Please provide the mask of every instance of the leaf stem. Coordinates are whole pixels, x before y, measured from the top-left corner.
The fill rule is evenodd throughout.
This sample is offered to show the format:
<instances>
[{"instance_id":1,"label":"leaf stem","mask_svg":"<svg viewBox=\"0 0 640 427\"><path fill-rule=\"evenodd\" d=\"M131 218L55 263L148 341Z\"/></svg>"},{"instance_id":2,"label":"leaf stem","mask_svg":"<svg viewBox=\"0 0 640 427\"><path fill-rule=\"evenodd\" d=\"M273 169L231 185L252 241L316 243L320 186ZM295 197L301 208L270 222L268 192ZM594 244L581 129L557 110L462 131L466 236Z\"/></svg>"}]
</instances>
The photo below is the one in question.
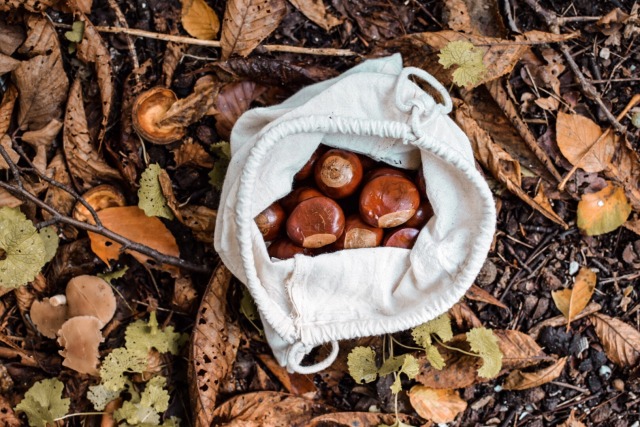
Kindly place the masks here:
<instances>
[{"instance_id":1,"label":"leaf stem","mask_svg":"<svg viewBox=\"0 0 640 427\"><path fill-rule=\"evenodd\" d=\"M474 353L468 352L459 348L458 348L444 344L436 335L432 335L432 336L438 344L447 349L461 353L462 353L466 355L476 357L480 357L479 355Z\"/></svg>"}]
</instances>

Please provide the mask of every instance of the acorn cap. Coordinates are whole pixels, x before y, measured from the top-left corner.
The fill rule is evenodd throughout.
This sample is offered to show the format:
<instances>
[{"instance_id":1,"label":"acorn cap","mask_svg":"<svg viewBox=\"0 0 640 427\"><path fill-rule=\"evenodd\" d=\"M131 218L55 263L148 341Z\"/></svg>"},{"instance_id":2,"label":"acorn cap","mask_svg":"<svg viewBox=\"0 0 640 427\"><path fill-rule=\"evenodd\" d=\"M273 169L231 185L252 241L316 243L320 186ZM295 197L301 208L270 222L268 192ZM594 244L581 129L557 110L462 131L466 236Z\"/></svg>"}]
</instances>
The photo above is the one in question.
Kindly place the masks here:
<instances>
[{"instance_id":1,"label":"acorn cap","mask_svg":"<svg viewBox=\"0 0 640 427\"><path fill-rule=\"evenodd\" d=\"M177 101L177 97L174 92L169 89L162 87L154 87L138 96L134 103L132 111L132 124L136 131L144 138L152 143L164 145L177 141L184 137L186 130L184 126L174 123L161 124L161 122L172 105Z\"/></svg>"}]
</instances>

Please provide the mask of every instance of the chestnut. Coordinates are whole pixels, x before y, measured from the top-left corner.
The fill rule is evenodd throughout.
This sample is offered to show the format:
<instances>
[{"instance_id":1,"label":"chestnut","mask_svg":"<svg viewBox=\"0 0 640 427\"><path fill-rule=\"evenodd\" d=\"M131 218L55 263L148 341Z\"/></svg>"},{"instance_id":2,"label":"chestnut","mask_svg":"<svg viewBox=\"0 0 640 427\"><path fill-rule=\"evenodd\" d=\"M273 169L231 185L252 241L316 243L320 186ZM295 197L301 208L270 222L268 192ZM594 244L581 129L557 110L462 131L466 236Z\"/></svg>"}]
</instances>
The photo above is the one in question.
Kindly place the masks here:
<instances>
[{"instance_id":1,"label":"chestnut","mask_svg":"<svg viewBox=\"0 0 640 427\"><path fill-rule=\"evenodd\" d=\"M367 223L375 227L386 228L390 228L398 226L404 223L413 216L420 203L420 199L418 191L415 185L408 179L403 177L391 175L384 175L373 179L365 185L360 195L359 204L359 208L362 219Z\"/></svg>"},{"instance_id":2,"label":"chestnut","mask_svg":"<svg viewBox=\"0 0 640 427\"><path fill-rule=\"evenodd\" d=\"M278 202L276 201L269 206L259 214L254 219L265 241L270 241L276 238L279 234L285 219L285 212Z\"/></svg>"},{"instance_id":3,"label":"chestnut","mask_svg":"<svg viewBox=\"0 0 640 427\"><path fill-rule=\"evenodd\" d=\"M426 197L426 184L425 179L422 168L421 166L416 175L416 177L415 181L421 197Z\"/></svg>"},{"instance_id":4,"label":"chestnut","mask_svg":"<svg viewBox=\"0 0 640 427\"><path fill-rule=\"evenodd\" d=\"M388 247L395 247L400 248L411 249L414 245L416 240L419 233L419 230L415 228L404 227L392 231L385 237L384 241L383 246Z\"/></svg>"},{"instance_id":5,"label":"chestnut","mask_svg":"<svg viewBox=\"0 0 640 427\"><path fill-rule=\"evenodd\" d=\"M308 199L313 197L324 196L321 192L313 188L309 187L301 187L295 190L294 190L279 201L282 206L287 213L291 213L296 206L301 202Z\"/></svg>"},{"instance_id":6,"label":"chestnut","mask_svg":"<svg viewBox=\"0 0 640 427\"><path fill-rule=\"evenodd\" d=\"M390 167L382 167L373 170L369 172L365 178L367 182L380 176L397 176L409 179L408 175L402 170Z\"/></svg>"},{"instance_id":7,"label":"chestnut","mask_svg":"<svg viewBox=\"0 0 640 427\"><path fill-rule=\"evenodd\" d=\"M339 199L347 197L356 191L363 177L363 169L359 157L354 153L338 149L331 149L322 155L315 165L315 180L318 187L325 195L335 199Z\"/></svg>"},{"instance_id":8,"label":"chestnut","mask_svg":"<svg viewBox=\"0 0 640 427\"><path fill-rule=\"evenodd\" d=\"M363 221L357 213L348 217L346 220L344 232L335 243L336 249L350 249L375 247L379 246L382 240L384 232L383 229L370 226Z\"/></svg>"},{"instance_id":9,"label":"chestnut","mask_svg":"<svg viewBox=\"0 0 640 427\"><path fill-rule=\"evenodd\" d=\"M300 181L308 178L313 174L315 164L320 154L321 149L319 147L312 155L305 165L294 175L294 181Z\"/></svg>"},{"instance_id":10,"label":"chestnut","mask_svg":"<svg viewBox=\"0 0 640 427\"><path fill-rule=\"evenodd\" d=\"M343 212L339 205L333 200L327 197L314 197L303 201L297 205L287 220L286 228L287 234L292 241L297 244L306 248L317 248L334 243L343 232L345 224L345 220Z\"/></svg>"},{"instance_id":11,"label":"chestnut","mask_svg":"<svg viewBox=\"0 0 640 427\"><path fill-rule=\"evenodd\" d=\"M311 255L311 252L307 249L300 246L295 245L292 241L287 238L280 238L280 239L273 241L269 246L267 250L270 257L281 259L286 259L293 258L297 254Z\"/></svg>"},{"instance_id":12,"label":"chestnut","mask_svg":"<svg viewBox=\"0 0 640 427\"><path fill-rule=\"evenodd\" d=\"M433 209L429 201L423 198L415 213L404 225L405 226L420 229L425 225L434 214Z\"/></svg>"}]
</instances>

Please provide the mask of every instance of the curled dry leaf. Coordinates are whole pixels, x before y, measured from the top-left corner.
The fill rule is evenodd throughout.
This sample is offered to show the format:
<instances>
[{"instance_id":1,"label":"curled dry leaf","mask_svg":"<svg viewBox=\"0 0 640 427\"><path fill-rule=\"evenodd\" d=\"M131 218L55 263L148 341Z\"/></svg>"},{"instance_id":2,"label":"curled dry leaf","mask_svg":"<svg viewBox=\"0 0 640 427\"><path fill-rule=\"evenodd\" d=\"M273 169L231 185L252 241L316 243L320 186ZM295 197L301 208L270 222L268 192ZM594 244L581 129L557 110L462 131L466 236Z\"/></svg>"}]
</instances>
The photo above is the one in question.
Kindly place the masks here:
<instances>
[{"instance_id":1,"label":"curled dry leaf","mask_svg":"<svg viewBox=\"0 0 640 427\"><path fill-rule=\"evenodd\" d=\"M332 68L313 65L303 63L299 65L288 60L264 57L235 58L231 58L225 62L217 64L221 69L227 72L251 81L260 81L263 85L282 86L288 88L297 87L310 84L337 76L338 72Z\"/></svg>"},{"instance_id":2,"label":"curled dry leaf","mask_svg":"<svg viewBox=\"0 0 640 427\"><path fill-rule=\"evenodd\" d=\"M213 167L214 162L212 156L206 151L202 145L189 141L182 144L177 148L172 151L174 155L174 159L177 167L188 165L191 166L197 166L209 169Z\"/></svg>"},{"instance_id":3,"label":"curled dry leaf","mask_svg":"<svg viewBox=\"0 0 640 427\"><path fill-rule=\"evenodd\" d=\"M229 316L226 296L233 275L223 264L219 264L214 273L204 294L196 319L191 338L189 364L188 370L192 408L197 420L196 424L203 426L213 425L214 416L211 409L215 407L218 394L219 386L232 370L239 342L240 331L238 325L230 320Z\"/></svg>"},{"instance_id":4,"label":"curled dry leaf","mask_svg":"<svg viewBox=\"0 0 640 427\"><path fill-rule=\"evenodd\" d=\"M66 289L66 293L68 312L68 317L83 316L92 316L98 319L101 323L101 328L105 325L112 319L116 309L116 299L113 291L107 282L97 276L81 275L74 278L68 282Z\"/></svg>"},{"instance_id":5,"label":"curled dry leaf","mask_svg":"<svg viewBox=\"0 0 640 427\"><path fill-rule=\"evenodd\" d=\"M436 423L444 423L453 422L458 415L466 409L467 403L459 395L457 391L449 389L434 389L419 385L414 385L409 392L409 396L411 404L418 414L423 418Z\"/></svg>"},{"instance_id":6,"label":"curled dry leaf","mask_svg":"<svg viewBox=\"0 0 640 427\"><path fill-rule=\"evenodd\" d=\"M396 418L394 414L388 414L372 412L338 412L321 415L313 418L303 426L307 427L325 427L329 426L334 427L375 426L385 425L390 426L395 425ZM406 425L420 425L417 421L405 414L398 414L398 419Z\"/></svg>"},{"instance_id":7,"label":"curled dry leaf","mask_svg":"<svg viewBox=\"0 0 640 427\"><path fill-rule=\"evenodd\" d=\"M608 358L617 365L623 367L635 367L640 360L640 331L628 324L618 319L610 317L600 313L596 313L589 317L594 325L596 333L602 343Z\"/></svg>"},{"instance_id":8,"label":"curled dry leaf","mask_svg":"<svg viewBox=\"0 0 640 427\"><path fill-rule=\"evenodd\" d=\"M198 299L198 293L194 286L192 279L187 276L183 276L176 279L175 281L172 302L172 307L184 313L191 313L195 310L194 306Z\"/></svg>"},{"instance_id":9,"label":"curled dry leaf","mask_svg":"<svg viewBox=\"0 0 640 427\"><path fill-rule=\"evenodd\" d=\"M475 314L471 308L465 303L462 301L457 302L459 303L454 304L451 308L448 313L453 319L458 327L462 327L466 326L469 328L482 327L483 325L481 321Z\"/></svg>"},{"instance_id":10,"label":"curled dry leaf","mask_svg":"<svg viewBox=\"0 0 640 427\"><path fill-rule=\"evenodd\" d=\"M242 81L240 82L235 82L225 85L220 91L216 100L215 107L217 111L214 115L216 119L216 129L221 138L228 140L230 135L231 130L237 120L244 112L248 110L251 104L255 100L266 91L266 87L260 85L252 81Z\"/></svg>"},{"instance_id":11,"label":"curled dry leaf","mask_svg":"<svg viewBox=\"0 0 640 427\"><path fill-rule=\"evenodd\" d=\"M65 348L59 352L64 358L63 365L82 373L98 376L99 372L97 368L99 361L99 353L98 349L99 345L104 339L100 331L102 324L100 320L92 316L79 316L68 319L62 326L58 333L58 343Z\"/></svg>"},{"instance_id":12,"label":"curled dry leaf","mask_svg":"<svg viewBox=\"0 0 640 427\"><path fill-rule=\"evenodd\" d=\"M1 100L0 105L0 143L7 153L13 162L17 162L21 156L12 148L12 142L11 138L7 133L11 124L13 112L18 95L17 89L13 85L9 85ZM4 169L8 169L8 165L2 156L0 156L0 170Z\"/></svg>"},{"instance_id":13,"label":"curled dry leaf","mask_svg":"<svg viewBox=\"0 0 640 427\"><path fill-rule=\"evenodd\" d=\"M30 317L39 332L46 337L53 339L64 323L67 319L67 305L52 305L49 298L46 298L41 301L34 301L30 310Z\"/></svg>"},{"instance_id":14,"label":"curled dry leaf","mask_svg":"<svg viewBox=\"0 0 640 427\"><path fill-rule=\"evenodd\" d=\"M69 95L64 123L63 140L64 152L71 175L72 180L76 187L85 191L105 181L120 180L120 174L105 162L101 155L91 142L88 129L83 100L82 89L80 79L76 79L72 85Z\"/></svg>"},{"instance_id":15,"label":"curled dry leaf","mask_svg":"<svg viewBox=\"0 0 640 427\"><path fill-rule=\"evenodd\" d=\"M32 161L37 169L44 172L46 168L47 154L48 148L53 144L54 140L64 124L56 119L52 119L47 125L38 130L25 132L22 136L22 140L30 144L36 151L36 155Z\"/></svg>"},{"instance_id":16,"label":"curled dry leaf","mask_svg":"<svg viewBox=\"0 0 640 427\"><path fill-rule=\"evenodd\" d=\"M285 0L229 0L227 4L223 20L221 37L222 55L222 61L233 55L246 56L277 28L286 14L287 8Z\"/></svg>"},{"instance_id":17,"label":"curled dry leaf","mask_svg":"<svg viewBox=\"0 0 640 427\"><path fill-rule=\"evenodd\" d=\"M490 293L476 285L472 285L466 293L465 295L467 298L475 301L487 303L505 309L509 308L496 298L491 295Z\"/></svg>"},{"instance_id":18,"label":"curled dry leaf","mask_svg":"<svg viewBox=\"0 0 640 427\"><path fill-rule=\"evenodd\" d=\"M323 0L290 0L291 4L294 6L309 19L327 31L336 26L342 23L342 21L328 12Z\"/></svg>"},{"instance_id":19,"label":"curled dry leaf","mask_svg":"<svg viewBox=\"0 0 640 427\"><path fill-rule=\"evenodd\" d=\"M7 55L0 53L0 76L12 71L16 69L20 65L20 61L13 58Z\"/></svg>"},{"instance_id":20,"label":"curled dry leaf","mask_svg":"<svg viewBox=\"0 0 640 427\"><path fill-rule=\"evenodd\" d=\"M182 24L185 30L192 36L199 39L210 40L215 39L220 28L220 24L219 19L214 10L203 0L182 0Z\"/></svg>"},{"instance_id":21,"label":"curled dry leaf","mask_svg":"<svg viewBox=\"0 0 640 427\"><path fill-rule=\"evenodd\" d=\"M570 324L575 318L588 304L592 296L596 286L596 274L591 269L582 266L576 278L573 289L565 289L552 292L552 297L557 307L567 320L567 330L570 330Z\"/></svg>"},{"instance_id":22,"label":"curled dry leaf","mask_svg":"<svg viewBox=\"0 0 640 427\"><path fill-rule=\"evenodd\" d=\"M114 207L122 207L126 205L126 201L122 192L112 185L103 184L92 188L83 194L82 197L87 203L90 206L97 212L103 209ZM94 223L93 217L91 213L84 205L79 202L78 201L73 209L73 217L79 221Z\"/></svg>"},{"instance_id":23,"label":"curled dry leaf","mask_svg":"<svg viewBox=\"0 0 640 427\"><path fill-rule=\"evenodd\" d=\"M157 217L147 217L144 212L136 206L114 207L101 210L98 215L104 227L129 239L134 242L146 245L166 255L179 257L179 250L175 238L162 222ZM109 265L111 260L118 259L120 255L121 245L101 235L89 232L89 237L91 241L91 249L102 261ZM151 259L145 255L128 249L126 251L143 264ZM150 266L156 266L152 262Z\"/></svg>"},{"instance_id":24,"label":"curled dry leaf","mask_svg":"<svg viewBox=\"0 0 640 427\"><path fill-rule=\"evenodd\" d=\"M26 36L23 27L20 25L9 25L4 19L0 19L0 53L7 55L12 55L16 50L24 41Z\"/></svg>"},{"instance_id":25,"label":"curled dry leaf","mask_svg":"<svg viewBox=\"0 0 640 427\"><path fill-rule=\"evenodd\" d=\"M603 133L600 127L594 122L586 117L575 114L566 114L559 111L556 126L557 144L563 154L572 165L580 167L588 172L599 172L605 169L612 159L614 154L616 145L613 133L609 132L607 136L600 138Z\"/></svg>"},{"instance_id":26,"label":"curled dry leaf","mask_svg":"<svg viewBox=\"0 0 640 427\"><path fill-rule=\"evenodd\" d=\"M238 423L235 425L249 425L253 421L255 425L270 426L304 426L312 417L329 412L334 412L334 409L319 402L284 393L268 391L259 392L249 393L233 397L215 409L212 415L214 425L224 425L228 423Z\"/></svg>"},{"instance_id":27,"label":"curled dry leaf","mask_svg":"<svg viewBox=\"0 0 640 427\"><path fill-rule=\"evenodd\" d=\"M214 210L205 206L185 205L179 209L179 213L180 221L189 228L190 228L197 240L207 243L213 243L213 234L215 230L215 225L217 214L217 210Z\"/></svg>"},{"instance_id":28,"label":"curled dry leaf","mask_svg":"<svg viewBox=\"0 0 640 427\"><path fill-rule=\"evenodd\" d=\"M586 234L592 236L607 233L615 230L626 222L631 212L632 208L623 188L608 182L608 186L594 193L583 194L577 209L577 226Z\"/></svg>"},{"instance_id":29,"label":"curled dry leaf","mask_svg":"<svg viewBox=\"0 0 640 427\"><path fill-rule=\"evenodd\" d=\"M563 370L567 360L567 357L563 357L550 366L546 368L533 372L523 372L519 370L514 371L509 374L505 381L503 388L507 390L523 390L539 386L554 380L560 376Z\"/></svg>"},{"instance_id":30,"label":"curled dry leaf","mask_svg":"<svg viewBox=\"0 0 640 427\"><path fill-rule=\"evenodd\" d=\"M421 367L420 372L416 378L418 382L427 387L439 389L450 389L463 388L478 383L487 381L487 379L479 377L477 372L480 365L480 358L465 355L458 352L439 347L438 349L444 358L446 365L442 370L437 370L430 366L425 357L421 356L419 360ZM503 353L502 366L503 371L514 369L522 369L550 359L531 337L523 333L513 330L493 330L498 339L499 350ZM446 344L468 350L468 345L465 334L459 334Z\"/></svg>"},{"instance_id":31,"label":"curled dry leaf","mask_svg":"<svg viewBox=\"0 0 640 427\"><path fill-rule=\"evenodd\" d=\"M280 365L272 355L268 354L258 354L257 356L269 372L278 379L286 391L295 395L304 395L311 398L319 390L314 383L314 375L309 374L305 375L297 373L289 373L285 368Z\"/></svg>"},{"instance_id":32,"label":"curled dry leaf","mask_svg":"<svg viewBox=\"0 0 640 427\"><path fill-rule=\"evenodd\" d=\"M45 203L54 208L64 215L70 215L72 211L75 199L71 194L56 186L50 185L47 189L45 196ZM71 186L71 180L64 157L60 148L59 148L47 167L47 174L58 182L67 186ZM77 230L70 226L62 226L62 231L69 240L73 240L77 235ZM51 219L52 215L43 209L42 214L45 220Z\"/></svg>"}]
</instances>

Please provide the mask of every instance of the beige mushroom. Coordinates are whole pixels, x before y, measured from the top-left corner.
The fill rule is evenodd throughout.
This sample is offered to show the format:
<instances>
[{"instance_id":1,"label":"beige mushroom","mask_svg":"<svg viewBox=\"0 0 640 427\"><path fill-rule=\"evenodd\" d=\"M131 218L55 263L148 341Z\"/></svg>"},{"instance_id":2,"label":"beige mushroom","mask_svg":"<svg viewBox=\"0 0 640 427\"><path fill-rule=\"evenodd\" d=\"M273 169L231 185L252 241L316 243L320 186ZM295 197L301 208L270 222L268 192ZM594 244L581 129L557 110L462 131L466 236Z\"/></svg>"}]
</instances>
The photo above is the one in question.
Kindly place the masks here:
<instances>
[{"instance_id":1,"label":"beige mushroom","mask_svg":"<svg viewBox=\"0 0 640 427\"><path fill-rule=\"evenodd\" d=\"M82 275L74 278L69 281L66 289L66 293L68 309L68 317L71 318L77 316L95 316L101 323L101 328L111 320L115 312L116 306L116 299L112 289L107 282L96 276Z\"/></svg>"},{"instance_id":2,"label":"beige mushroom","mask_svg":"<svg viewBox=\"0 0 640 427\"><path fill-rule=\"evenodd\" d=\"M52 304L52 301L60 301L64 296L60 295L50 298L52 299L46 298L41 301L34 301L30 310L30 316L33 323L41 334L48 338L56 338L56 334L66 320L67 318L67 306L63 304Z\"/></svg>"},{"instance_id":3,"label":"beige mushroom","mask_svg":"<svg viewBox=\"0 0 640 427\"><path fill-rule=\"evenodd\" d=\"M96 376L100 373L97 368L99 361L99 346L104 340L100 330L103 325L99 319L93 316L77 316L71 318L64 323L58 332L58 343L65 348L59 352L64 358L62 365L79 372Z\"/></svg>"},{"instance_id":4,"label":"beige mushroom","mask_svg":"<svg viewBox=\"0 0 640 427\"><path fill-rule=\"evenodd\" d=\"M134 103L132 113L132 123L136 131L143 137L151 142L164 145L178 140L184 137L186 129L183 125L172 123L162 123L162 120L171 107L177 100L175 93L169 89L161 87L155 87L138 96Z\"/></svg>"},{"instance_id":5,"label":"beige mushroom","mask_svg":"<svg viewBox=\"0 0 640 427\"><path fill-rule=\"evenodd\" d=\"M83 194L83 197L90 206L97 212L103 209L113 207L122 207L126 205L126 201L124 196L118 189L110 185L104 184L92 188ZM87 208L82 204L78 202L75 206L73 212L73 217L80 221L94 223L93 217Z\"/></svg>"}]
</instances>

